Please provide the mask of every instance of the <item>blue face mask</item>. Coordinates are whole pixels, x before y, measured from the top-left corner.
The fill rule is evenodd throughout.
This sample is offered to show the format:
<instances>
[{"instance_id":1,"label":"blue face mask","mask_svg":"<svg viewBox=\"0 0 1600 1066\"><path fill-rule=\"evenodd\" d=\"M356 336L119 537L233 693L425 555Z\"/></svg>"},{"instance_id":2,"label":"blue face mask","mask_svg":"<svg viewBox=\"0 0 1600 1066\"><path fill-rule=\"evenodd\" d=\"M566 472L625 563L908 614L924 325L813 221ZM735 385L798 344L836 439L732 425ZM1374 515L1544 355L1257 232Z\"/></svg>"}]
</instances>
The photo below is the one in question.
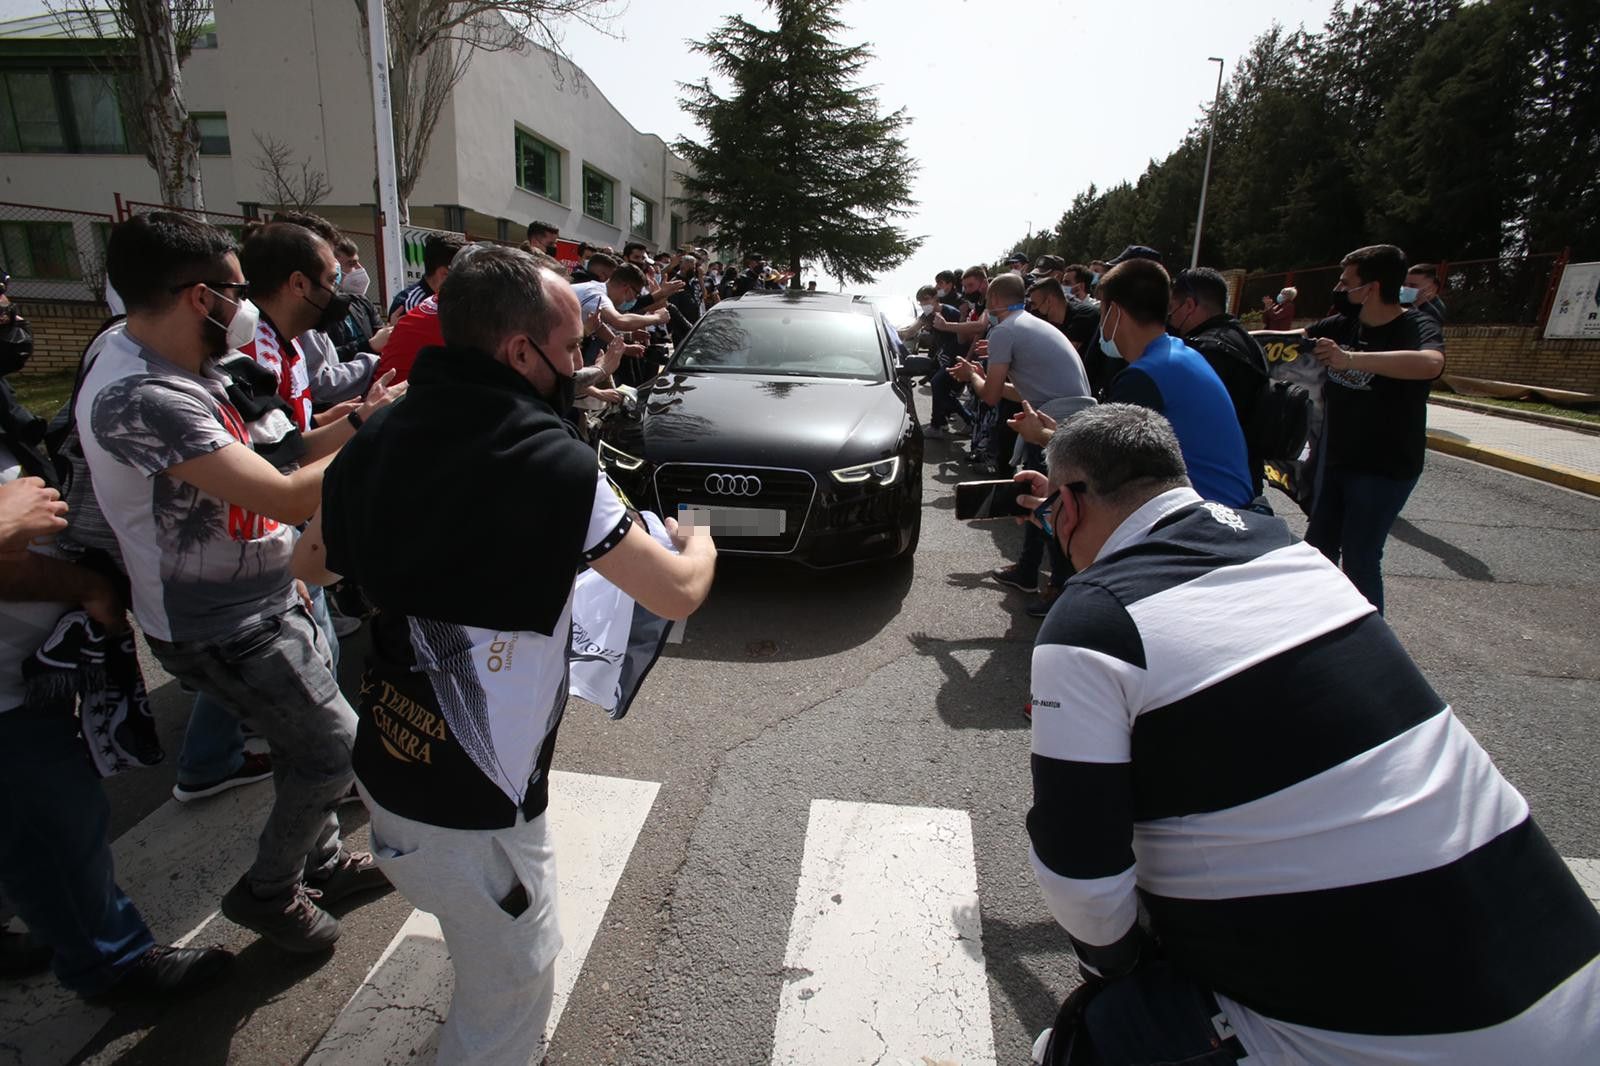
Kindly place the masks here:
<instances>
[{"instance_id":1,"label":"blue face mask","mask_svg":"<svg viewBox=\"0 0 1600 1066\"><path fill-rule=\"evenodd\" d=\"M1102 352L1108 357L1114 359L1122 359L1121 353L1111 336L1105 331L1104 322L1102 322L1100 345Z\"/></svg>"},{"instance_id":2,"label":"blue face mask","mask_svg":"<svg viewBox=\"0 0 1600 1066\"><path fill-rule=\"evenodd\" d=\"M1015 303L1005 307L988 309L988 314L990 319L993 324L998 324L1004 320L997 316L1018 311L1025 310L1025 303Z\"/></svg>"},{"instance_id":3,"label":"blue face mask","mask_svg":"<svg viewBox=\"0 0 1600 1066\"><path fill-rule=\"evenodd\" d=\"M1411 286L1401 286L1399 292L1399 299L1402 304L1411 304L1415 303L1419 295L1419 291L1417 287Z\"/></svg>"},{"instance_id":4,"label":"blue face mask","mask_svg":"<svg viewBox=\"0 0 1600 1066\"><path fill-rule=\"evenodd\" d=\"M617 310L621 312L627 312L634 308L637 303L637 298L630 299L621 304L617 305Z\"/></svg>"},{"instance_id":5,"label":"blue face mask","mask_svg":"<svg viewBox=\"0 0 1600 1066\"><path fill-rule=\"evenodd\" d=\"M1091 272L1091 286L1098 283L1101 276L1099 272Z\"/></svg>"}]
</instances>

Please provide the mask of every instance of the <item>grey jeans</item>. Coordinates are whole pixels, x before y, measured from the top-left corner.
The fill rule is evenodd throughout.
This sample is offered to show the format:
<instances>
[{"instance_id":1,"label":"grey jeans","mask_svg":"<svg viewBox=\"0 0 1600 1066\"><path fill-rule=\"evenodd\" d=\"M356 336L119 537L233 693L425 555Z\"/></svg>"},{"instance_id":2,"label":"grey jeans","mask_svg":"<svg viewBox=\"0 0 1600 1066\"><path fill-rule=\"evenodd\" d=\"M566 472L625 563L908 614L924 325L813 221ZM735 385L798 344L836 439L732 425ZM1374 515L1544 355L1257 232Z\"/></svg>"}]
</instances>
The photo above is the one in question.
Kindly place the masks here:
<instances>
[{"instance_id":1,"label":"grey jeans","mask_svg":"<svg viewBox=\"0 0 1600 1066\"><path fill-rule=\"evenodd\" d=\"M335 863L341 844L336 804L352 785L351 755L357 717L338 688L328 644L310 614L299 603L290 610L217 640L171 643L149 638L148 643L163 667L184 684L215 697L228 712L249 723L268 743L273 762L275 800L259 841L257 856L247 875L251 888L262 897L283 893L307 874L321 871Z\"/></svg>"}]
</instances>

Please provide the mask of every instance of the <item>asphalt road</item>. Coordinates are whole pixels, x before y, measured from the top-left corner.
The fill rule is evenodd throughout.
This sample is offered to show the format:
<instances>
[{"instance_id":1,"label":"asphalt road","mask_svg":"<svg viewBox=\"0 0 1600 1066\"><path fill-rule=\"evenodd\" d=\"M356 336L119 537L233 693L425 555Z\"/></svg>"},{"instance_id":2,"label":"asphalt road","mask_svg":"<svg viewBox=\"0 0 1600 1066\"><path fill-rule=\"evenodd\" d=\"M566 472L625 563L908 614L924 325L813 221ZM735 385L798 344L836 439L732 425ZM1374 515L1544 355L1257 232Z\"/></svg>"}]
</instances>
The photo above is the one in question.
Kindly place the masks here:
<instances>
[{"instance_id":1,"label":"asphalt road","mask_svg":"<svg viewBox=\"0 0 1600 1066\"><path fill-rule=\"evenodd\" d=\"M965 476L945 443L929 443L922 539L914 564L824 574L724 559L710 600L658 666L628 717L619 723L581 703L570 709L555 760L559 769L659 781L662 786L561 1020L552 1063L756 1064L770 1061L784 952L810 803L819 798L958 809L971 815L997 1062L1025 1063L1029 1044L1076 979L1068 942L1045 912L1029 871L1023 822L1029 796L1027 723L1022 714L1035 622L1021 612L1026 600L985 577L1015 553L1021 534L1011 524L961 525L952 518L951 484ZM1592 783L1600 746L1600 661L1594 606L1600 575L1600 501L1433 453L1391 543L1386 566L1391 623L1429 676L1529 800L1546 833L1565 856L1600 857L1600 803ZM290 959L219 919L206 933L241 952L230 980L182 1005L122 1012L88 1042L79 1062L276 1064L298 1061L312 1048L410 910L393 894L348 912L344 936L330 957ZM111 781L118 834L166 801L172 781L170 765ZM154 704L171 754L177 751L188 700L153 668ZM360 636L345 643L347 676L360 660ZM209 862L203 840L190 861Z\"/></svg>"}]
</instances>

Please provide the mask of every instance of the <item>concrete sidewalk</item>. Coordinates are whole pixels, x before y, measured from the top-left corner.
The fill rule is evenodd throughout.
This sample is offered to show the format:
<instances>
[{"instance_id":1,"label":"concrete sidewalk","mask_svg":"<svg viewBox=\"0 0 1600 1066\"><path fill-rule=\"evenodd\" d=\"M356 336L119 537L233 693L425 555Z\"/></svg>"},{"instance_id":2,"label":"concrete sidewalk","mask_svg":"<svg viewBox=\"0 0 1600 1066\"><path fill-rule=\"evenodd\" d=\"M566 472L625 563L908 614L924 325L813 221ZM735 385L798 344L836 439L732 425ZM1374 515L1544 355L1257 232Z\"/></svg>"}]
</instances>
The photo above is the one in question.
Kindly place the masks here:
<instances>
[{"instance_id":1,"label":"concrete sidewalk","mask_svg":"<svg viewBox=\"0 0 1600 1066\"><path fill-rule=\"evenodd\" d=\"M1428 441L1429 448L1600 497L1600 437L1565 429L1465 410L1457 407L1431 403L1427 407Z\"/></svg>"}]
</instances>

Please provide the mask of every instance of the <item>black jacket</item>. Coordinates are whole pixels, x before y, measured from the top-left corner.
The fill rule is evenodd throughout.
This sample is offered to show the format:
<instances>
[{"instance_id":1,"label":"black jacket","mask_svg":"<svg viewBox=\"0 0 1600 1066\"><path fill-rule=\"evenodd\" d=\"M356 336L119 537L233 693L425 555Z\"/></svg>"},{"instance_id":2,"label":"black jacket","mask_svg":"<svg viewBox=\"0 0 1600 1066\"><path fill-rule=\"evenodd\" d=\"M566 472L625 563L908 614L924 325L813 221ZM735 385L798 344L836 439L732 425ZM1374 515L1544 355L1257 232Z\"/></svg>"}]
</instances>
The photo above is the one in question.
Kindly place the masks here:
<instances>
[{"instance_id":1,"label":"black jacket","mask_svg":"<svg viewBox=\"0 0 1600 1066\"><path fill-rule=\"evenodd\" d=\"M1270 374L1264 350L1234 316L1223 313L1206 320L1183 338L1186 344L1200 353L1217 374L1229 395L1242 428L1246 429L1247 447L1249 435L1248 431L1257 403ZM1248 456L1251 473L1257 495L1262 491L1263 465L1261 458L1251 449Z\"/></svg>"}]
</instances>

